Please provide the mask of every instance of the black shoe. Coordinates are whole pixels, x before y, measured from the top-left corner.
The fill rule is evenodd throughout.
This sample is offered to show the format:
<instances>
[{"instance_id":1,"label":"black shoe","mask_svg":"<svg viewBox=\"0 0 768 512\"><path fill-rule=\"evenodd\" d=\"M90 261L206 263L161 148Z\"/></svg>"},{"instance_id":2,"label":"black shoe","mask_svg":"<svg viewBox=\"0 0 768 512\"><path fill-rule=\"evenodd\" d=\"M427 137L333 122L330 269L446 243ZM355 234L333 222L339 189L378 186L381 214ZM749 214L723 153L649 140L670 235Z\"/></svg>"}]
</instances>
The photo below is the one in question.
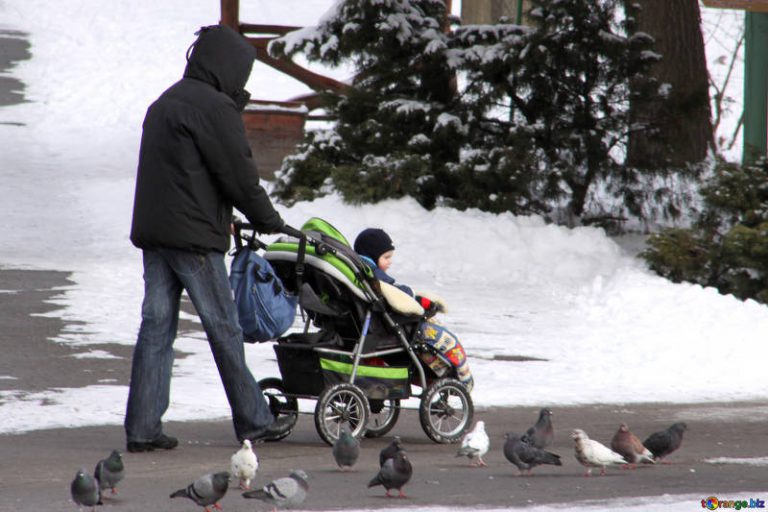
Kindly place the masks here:
<instances>
[{"instance_id":1,"label":"black shoe","mask_svg":"<svg viewBox=\"0 0 768 512\"><path fill-rule=\"evenodd\" d=\"M254 435L249 437L249 440L254 444L264 442L277 441L289 435L295 423L295 416L291 415L278 417L268 426L260 430Z\"/></svg>"},{"instance_id":2,"label":"black shoe","mask_svg":"<svg viewBox=\"0 0 768 512\"><path fill-rule=\"evenodd\" d=\"M127 451L134 453L152 451L159 449L169 450L173 449L178 445L178 441L176 438L163 434L155 440L148 442L143 442L131 441L127 442Z\"/></svg>"}]
</instances>

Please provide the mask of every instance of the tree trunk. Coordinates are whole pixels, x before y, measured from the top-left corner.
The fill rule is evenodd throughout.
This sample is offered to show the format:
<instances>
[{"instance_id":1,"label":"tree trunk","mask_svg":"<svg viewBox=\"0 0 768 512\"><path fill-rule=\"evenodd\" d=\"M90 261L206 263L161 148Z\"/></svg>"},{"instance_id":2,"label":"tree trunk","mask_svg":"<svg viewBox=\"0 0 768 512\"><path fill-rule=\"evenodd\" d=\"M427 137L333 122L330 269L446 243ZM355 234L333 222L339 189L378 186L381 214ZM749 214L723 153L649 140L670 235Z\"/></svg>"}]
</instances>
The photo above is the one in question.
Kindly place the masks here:
<instances>
[{"instance_id":1,"label":"tree trunk","mask_svg":"<svg viewBox=\"0 0 768 512\"><path fill-rule=\"evenodd\" d=\"M713 146L713 133L710 110L708 77L698 0L627 0L626 4L635 3L641 7L637 16L637 30L651 35L656 40L655 51L662 55L662 60L650 71L660 84L671 85L667 102L653 101L637 101L632 104L630 115L633 123L654 123L659 130L658 138L642 132L635 132L630 135L627 158L627 163L633 167L650 168L670 165L677 166L700 162L706 158L709 148Z\"/></svg>"}]
</instances>

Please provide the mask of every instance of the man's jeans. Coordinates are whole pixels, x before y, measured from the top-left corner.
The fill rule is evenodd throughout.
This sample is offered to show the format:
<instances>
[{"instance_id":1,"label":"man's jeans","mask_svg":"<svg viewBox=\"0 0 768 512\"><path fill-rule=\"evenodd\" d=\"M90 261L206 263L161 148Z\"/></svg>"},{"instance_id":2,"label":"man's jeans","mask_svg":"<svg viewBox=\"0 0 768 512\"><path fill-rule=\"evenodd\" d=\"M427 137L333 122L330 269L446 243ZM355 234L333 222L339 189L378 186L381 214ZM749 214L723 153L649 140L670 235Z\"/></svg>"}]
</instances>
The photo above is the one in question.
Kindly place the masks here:
<instances>
[{"instance_id":1,"label":"man's jeans","mask_svg":"<svg viewBox=\"0 0 768 512\"><path fill-rule=\"evenodd\" d=\"M133 356L130 389L125 420L126 435L129 442L151 442L163 434L161 420L169 405L170 383L174 357L173 344L177 331L181 293L186 290L201 319L231 408L234 426L238 440L252 437L272 423L273 418L265 398L245 362L243 340L224 262L224 255L216 252L201 254L175 250L162 249L143 251L145 293L142 309L142 321Z\"/></svg>"}]
</instances>

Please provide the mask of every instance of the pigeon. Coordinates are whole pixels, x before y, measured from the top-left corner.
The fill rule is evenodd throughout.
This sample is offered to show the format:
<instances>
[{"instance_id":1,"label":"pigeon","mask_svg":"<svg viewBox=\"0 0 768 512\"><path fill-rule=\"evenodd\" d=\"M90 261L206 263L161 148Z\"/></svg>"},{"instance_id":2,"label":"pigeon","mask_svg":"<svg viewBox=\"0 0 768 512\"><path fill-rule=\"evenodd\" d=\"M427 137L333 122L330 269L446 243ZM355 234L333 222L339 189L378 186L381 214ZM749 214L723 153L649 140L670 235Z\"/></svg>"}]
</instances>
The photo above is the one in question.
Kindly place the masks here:
<instances>
[{"instance_id":1,"label":"pigeon","mask_svg":"<svg viewBox=\"0 0 768 512\"><path fill-rule=\"evenodd\" d=\"M231 456L231 474L233 478L239 481L239 487L246 490L250 488L250 482L254 479L259 466L258 459L252 448L251 440L245 439L242 444L241 448Z\"/></svg>"},{"instance_id":2,"label":"pigeon","mask_svg":"<svg viewBox=\"0 0 768 512\"><path fill-rule=\"evenodd\" d=\"M107 458L99 461L96 466L94 472L94 476L99 483L100 490L110 489L112 494L117 494L116 486L124 477L124 466L121 455L117 450L113 450Z\"/></svg>"},{"instance_id":3,"label":"pigeon","mask_svg":"<svg viewBox=\"0 0 768 512\"><path fill-rule=\"evenodd\" d=\"M554 432L551 420L552 412L549 408L541 408L538 419L534 426L530 427L525 434L528 438L534 447L542 449L552 444L554 437Z\"/></svg>"},{"instance_id":4,"label":"pigeon","mask_svg":"<svg viewBox=\"0 0 768 512\"><path fill-rule=\"evenodd\" d=\"M467 456L470 460L470 466L478 467L487 465L481 457L489 451L490 441L485 429L485 425L484 421L478 421L473 430L467 433L463 439L461 445L456 454L457 457Z\"/></svg>"},{"instance_id":5,"label":"pigeon","mask_svg":"<svg viewBox=\"0 0 768 512\"><path fill-rule=\"evenodd\" d=\"M243 498L257 499L270 504L274 507L288 508L300 505L305 500L307 492L309 488L308 481L308 475L302 470L295 470L287 477L278 478L263 487L262 489L250 491L243 493Z\"/></svg>"},{"instance_id":6,"label":"pigeon","mask_svg":"<svg viewBox=\"0 0 768 512\"><path fill-rule=\"evenodd\" d=\"M622 456L595 440L591 440L583 430L577 429L572 432L571 436L575 441L575 456L578 461L587 468L585 476L591 476L592 468L601 467L601 475L605 475L605 467L609 465L627 464L627 462Z\"/></svg>"},{"instance_id":7,"label":"pigeon","mask_svg":"<svg viewBox=\"0 0 768 512\"><path fill-rule=\"evenodd\" d=\"M390 489L397 489L400 497L404 499L405 495L402 489L412 476L412 466L405 451L400 449L393 458L387 459L376 476L368 483L368 489L381 484L386 490L386 496L391 498Z\"/></svg>"},{"instance_id":8,"label":"pigeon","mask_svg":"<svg viewBox=\"0 0 768 512\"><path fill-rule=\"evenodd\" d=\"M685 422L679 422L672 425L667 429L653 433L642 443L652 453L655 460L660 461L678 449L681 445L684 431L688 429Z\"/></svg>"},{"instance_id":9,"label":"pigeon","mask_svg":"<svg viewBox=\"0 0 768 512\"><path fill-rule=\"evenodd\" d=\"M629 429L625 423L621 423L618 430L611 441L611 449L622 456L629 462L629 467L633 469L637 467L637 463L655 463L653 455Z\"/></svg>"},{"instance_id":10,"label":"pigeon","mask_svg":"<svg viewBox=\"0 0 768 512\"><path fill-rule=\"evenodd\" d=\"M70 486L72 500L80 507L85 506L90 506L94 511L96 505L102 505L100 489L98 484L95 478L87 472L85 468L80 468L77 472Z\"/></svg>"},{"instance_id":11,"label":"pigeon","mask_svg":"<svg viewBox=\"0 0 768 512\"><path fill-rule=\"evenodd\" d=\"M185 488L176 491L170 495L170 498L185 497L190 499L198 505L204 507L205 512L209 512L208 505L214 505L215 508L219 508L218 501L222 499L227 492L230 475L227 471L224 472L210 473L199 478Z\"/></svg>"},{"instance_id":12,"label":"pigeon","mask_svg":"<svg viewBox=\"0 0 768 512\"><path fill-rule=\"evenodd\" d=\"M522 438L512 433L505 434L504 454L508 461L515 465L519 469L521 474L527 470L528 475L534 467L544 464L549 464L558 466L562 465L559 455L540 449L532 445L525 434Z\"/></svg>"},{"instance_id":13,"label":"pigeon","mask_svg":"<svg viewBox=\"0 0 768 512\"><path fill-rule=\"evenodd\" d=\"M390 444L381 450L379 458L380 466L381 468L387 460L395 457L395 456L399 451L403 451L401 440L400 436L394 436L394 437Z\"/></svg>"},{"instance_id":14,"label":"pigeon","mask_svg":"<svg viewBox=\"0 0 768 512\"><path fill-rule=\"evenodd\" d=\"M333 446L332 451L335 461L339 468L343 471L353 468L359 457L360 453L360 444L359 440L352 436L347 428L343 427L338 438Z\"/></svg>"}]
</instances>

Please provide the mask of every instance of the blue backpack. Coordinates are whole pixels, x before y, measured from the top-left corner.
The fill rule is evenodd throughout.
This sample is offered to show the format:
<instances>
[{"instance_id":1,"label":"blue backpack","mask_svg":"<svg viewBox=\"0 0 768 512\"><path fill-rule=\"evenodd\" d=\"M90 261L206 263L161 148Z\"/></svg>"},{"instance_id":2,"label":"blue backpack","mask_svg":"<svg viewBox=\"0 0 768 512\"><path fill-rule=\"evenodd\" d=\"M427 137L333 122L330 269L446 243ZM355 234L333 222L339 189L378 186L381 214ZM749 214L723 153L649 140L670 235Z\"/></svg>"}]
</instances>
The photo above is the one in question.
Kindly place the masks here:
<instances>
[{"instance_id":1,"label":"blue backpack","mask_svg":"<svg viewBox=\"0 0 768 512\"><path fill-rule=\"evenodd\" d=\"M231 266L230 281L238 311L239 321L244 334L244 341L250 343L272 340L283 334L292 324L295 318L298 298L287 292L269 262L252 249L245 245L236 250Z\"/></svg>"}]
</instances>

